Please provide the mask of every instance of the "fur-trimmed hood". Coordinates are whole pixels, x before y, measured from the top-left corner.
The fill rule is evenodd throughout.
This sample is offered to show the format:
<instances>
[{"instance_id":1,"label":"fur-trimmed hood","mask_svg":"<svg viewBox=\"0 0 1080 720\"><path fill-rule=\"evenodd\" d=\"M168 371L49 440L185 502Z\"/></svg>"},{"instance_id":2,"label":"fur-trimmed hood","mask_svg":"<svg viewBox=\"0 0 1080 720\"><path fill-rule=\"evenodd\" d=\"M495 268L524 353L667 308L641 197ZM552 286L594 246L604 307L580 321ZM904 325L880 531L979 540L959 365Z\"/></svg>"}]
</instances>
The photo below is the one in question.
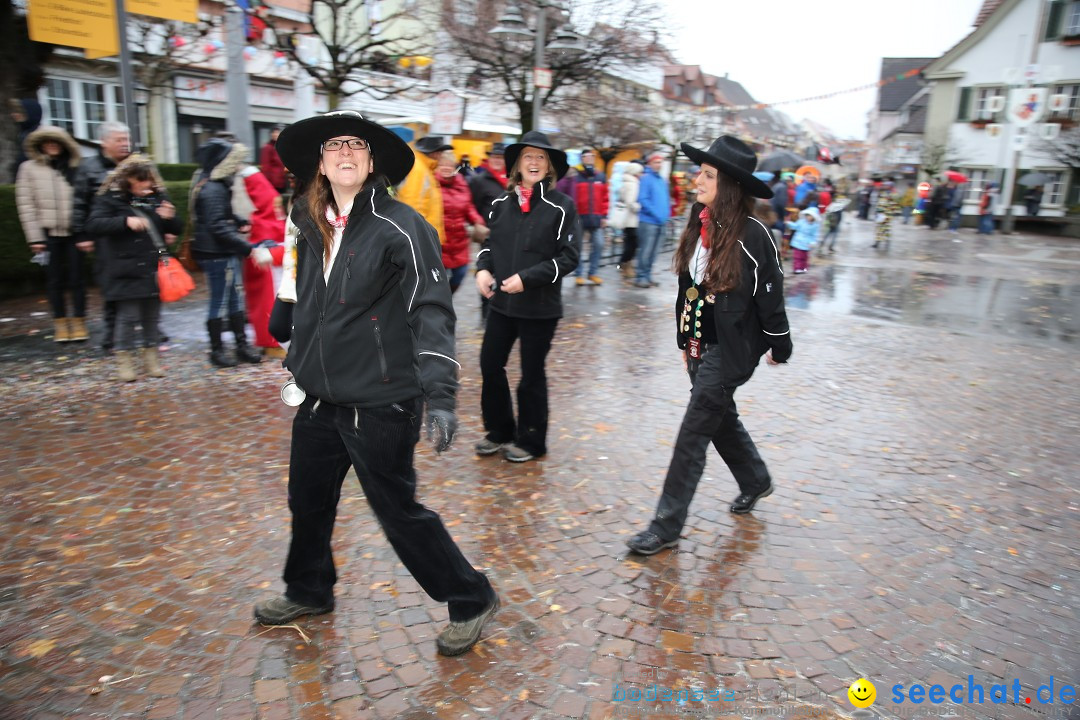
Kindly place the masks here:
<instances>
[{"instance_id":1,"label":"fur-trimmed hood","mask_svg":"<svg viewBox=\"0 0 1080 720\"><path fill-rule=\"evenodd\" d=\"M52 141L58 142L67 151L69 168L77 167L81 159L79 146L69 134L61 128L52 126L41 126L28 135L24 141L24 151L29 159L37 162L48 163L50 158L42 151L42 146L45 142Z\"/></svg>"},{"instance_id":2,"label":"fur-trimmed hood","mask_svg":"<svg viewBox=\"0 0 1080 720\"><path fill-rule=\"evenodd\" d=\"M120 182L123 176L132 169L139 166L147 166L154 180L153 191L157 194L163 194L165 190L164 183L153 161L145 155L134 153L121 162L108 174L97 192L98 195L103 195L108 192L113 191L120 192L125 191Z\"/></svg>"},{"instance_id":3,"label":"fur-trimmed hood","mask_svg":"<svg viewBox=\"0 0 1080 720\"><path fill-rule=\"evenodd\" d=\"M230 177L247 165L249 152L248 148L242 144L231 142L222 138L213 138L198 149L198 159L203 175L213 181L222 180Z\"/></svg>"}]
</instances>

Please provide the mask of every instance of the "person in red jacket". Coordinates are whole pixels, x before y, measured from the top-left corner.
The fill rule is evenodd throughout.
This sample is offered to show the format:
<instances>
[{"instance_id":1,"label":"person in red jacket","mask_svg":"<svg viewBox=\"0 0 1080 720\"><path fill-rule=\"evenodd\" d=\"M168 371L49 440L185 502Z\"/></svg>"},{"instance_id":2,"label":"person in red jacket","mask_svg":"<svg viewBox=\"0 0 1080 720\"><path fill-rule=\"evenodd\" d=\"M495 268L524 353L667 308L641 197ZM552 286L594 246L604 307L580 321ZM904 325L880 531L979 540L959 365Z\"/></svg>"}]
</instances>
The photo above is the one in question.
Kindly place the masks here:
<instances>
[{"instance_id":1,"label":"person in red jacket","mask_svg":"<svg viewBox=\"0 0 1080 720\"><path fill-rule=\"evenodd\" d=\"M449 275L451 293L456 292L467 272L470 249L470 237L467 225L486 229L486 224L474 205L470 188L466 180L457 170L457 164L453 151L444 151L439 158L436 168L436 176L440 185L443 202L443 218L445 238L442 248L442 261Z\"/></svg>"},{"instance_id":2,"label":"person in red jacket","mask_svg":"<svg viewBox=\"0 0 1080 720\"><path fill-rule=\"evenodd\" d=\"M269 251L274 265L281 266L284 254L285 214L281 197L264 173L254 166L248 166L238 172L238 177L243 178L244 188L252 206L250 221L251 228L248 239L254 248L264 248ZM286 352L269 332L269 322L275 296L273 272L269 264L259 264L254 253L243 262L243 282L248 321L252 325L255 335L254 347L262 349L262 353L265 357L284 359Z\"/></svg>"},{"instance_id":3,"label":"person in red jacket","mask_svg":"<svg viewBox=\"0 0 1080 720\"><path fill-rule=\"evenodd\" d=\"M261 149L259 162L261 171L269 181L271 185L279 194L284 193L287 185L286 170L276 150L276 144L278 136L283 127L279 125L272 130L270 139Z\"/></svg>"}]
</instances>

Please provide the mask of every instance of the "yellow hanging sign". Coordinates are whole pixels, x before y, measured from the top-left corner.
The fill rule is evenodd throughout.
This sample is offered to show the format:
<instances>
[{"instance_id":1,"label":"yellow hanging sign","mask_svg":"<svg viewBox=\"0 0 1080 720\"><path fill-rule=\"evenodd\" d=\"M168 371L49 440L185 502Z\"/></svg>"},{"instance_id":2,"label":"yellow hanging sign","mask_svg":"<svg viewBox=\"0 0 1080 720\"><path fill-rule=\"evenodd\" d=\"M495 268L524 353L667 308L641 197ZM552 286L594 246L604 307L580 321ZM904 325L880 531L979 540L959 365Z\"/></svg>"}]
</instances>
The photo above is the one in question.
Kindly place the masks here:
<instances>
[{"instance_id":1,"label":"yellow hanging sign","mask_svg":"<svg viewBox=\"0 0 1080 720\"><path fill-rule=\"evenodd\" d=\"M198 6L197 0L126 0L125 4L126 12L158 18L194 23L198 22L197 12Z\"/></svg>"},{"instance_id":2,"label":"yellow hanging sign","mask_svg":"<svg viewBox=\"0 0 1080 720\"><path fill-rule=\"evenodd\" d=\"M27 20L30 39L34 41L78 48L93 48L104 55L115 54L119 52L114 0L30 0L27 9Z\"/></svg>"}]
</instances>

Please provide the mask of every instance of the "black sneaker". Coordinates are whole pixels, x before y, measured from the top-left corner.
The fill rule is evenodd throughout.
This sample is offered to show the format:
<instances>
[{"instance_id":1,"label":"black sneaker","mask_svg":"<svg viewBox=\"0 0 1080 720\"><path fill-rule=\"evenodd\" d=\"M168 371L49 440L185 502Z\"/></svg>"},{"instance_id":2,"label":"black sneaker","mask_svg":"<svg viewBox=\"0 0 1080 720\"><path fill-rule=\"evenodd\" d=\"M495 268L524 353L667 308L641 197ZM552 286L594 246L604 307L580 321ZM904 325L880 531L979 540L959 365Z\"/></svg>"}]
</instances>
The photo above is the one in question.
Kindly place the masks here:
<instances>
[{"instance_id":1,"label":"black sneaker","mask_svg":"<svg viewBox=\"0 0 1080 720\"><path fill-rule=\"evenodd\" d=\"M489 619L495 615L500 605L498 595L495 594L491 604L482 612L474 618L463 621L451 621L447 627L440 633L437 639L437 649L440 654L446 656L456 656L468 651L480 638L484 626Z\"/></svg>"},{"instance_id":2,"label":"black sneaker","mask_svg":"<svg viewBox=\"0 0 1080 720\"><path fill-rule=\"evenodd\" d=\"M646 530L639 533L626 541L626 544L631 551L637 554L644 555L653 555L663 549L675 546L678 542L678 538L668 541L663 539L659 536L651 531Z\"/></svg>"},{"instance_id":3,"label":"black sneaker","mask_svg":"<svg viewBox=\"0 0 1080 720\"><path fill-rule=\"evenodd\" d=\"M286 624L299 617L306 615L320 615L334 611L334 603L324 606L310 606L295 602L282 595L256 604L254 610L254 618L261 623L269 625L281 625Z\"/></svg>"},{"instance_id":4,"label":"black sneaker","mask_svg":"<svg viewBox=\"0 0 1080 720\"><path fill-rule=\"evenodd\" d=\"M740 493L733 502L730 508L730 512L738 514L745 514L751 512L759 500L772 494L775 487L770 483L765 489L757 493Z\"/></svg>"}]
</instances>

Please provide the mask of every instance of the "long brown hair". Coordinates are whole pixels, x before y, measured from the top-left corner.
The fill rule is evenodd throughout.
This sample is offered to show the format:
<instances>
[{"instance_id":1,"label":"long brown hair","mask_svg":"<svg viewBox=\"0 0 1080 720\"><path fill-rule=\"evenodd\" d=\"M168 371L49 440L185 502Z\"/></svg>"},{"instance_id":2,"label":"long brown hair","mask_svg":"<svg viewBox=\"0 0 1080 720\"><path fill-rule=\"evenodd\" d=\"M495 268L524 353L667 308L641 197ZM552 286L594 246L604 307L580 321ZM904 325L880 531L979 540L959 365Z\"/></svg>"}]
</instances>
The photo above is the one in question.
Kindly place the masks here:
<instances>
[{"instance_id":1,"label":"long brown hair","mask_svg":"<svg viewBox=\"0 0 1080 720\"><path fill-rule=\"evenodd\" d=\"M328 178L316 170L316 175L309 183L305 183L304 195L306 208L311 219L317 228L321 236L324 253L323 263L329 261L333 242L334 228L326 218L326 207L331 207L336 215L340 213ZM388 179L376 170L369 175L357 195L366 191L373 186L380 187L389 187Z\"/></svg>"},{"instance_id":2,"label":"long brown hair","mask_svg":"<svg viewBox=\"0 0 1080 720\"><path fill-rule=\"evenodd\" d=\"M550 187L555 184L557 178L555 166L550 154L542 148L536 148L532 146L526 146L519 155L513 166L507 173L508 183L507 181L506 191L513 191L515 187L522 183L523 178L519 167L522 161L522 156L527 148L530 148L544 152L548 162L548 170L545 176L541 181L547 180Z\"/></svg>"},{"instance_id":3,"label":"long brown hair","mask_svg":"<svg viewBox=\"0 0 1080 720\"><path fill-rule=\"evenodd\" d=\"M741 281L742 249L740 242L748 218L753 212L754 198L746 193L741 185L722 172L718 172L716 194L709 208L712 222L707 231L710 248L702 287L709 292L727 292L736 289ZM705 205L696 201L691 208L688 223L682 234L673 261L674 268L677 273L688 271L700 234L702 223L699 216Z\"/></svg>"}]
</instances>

